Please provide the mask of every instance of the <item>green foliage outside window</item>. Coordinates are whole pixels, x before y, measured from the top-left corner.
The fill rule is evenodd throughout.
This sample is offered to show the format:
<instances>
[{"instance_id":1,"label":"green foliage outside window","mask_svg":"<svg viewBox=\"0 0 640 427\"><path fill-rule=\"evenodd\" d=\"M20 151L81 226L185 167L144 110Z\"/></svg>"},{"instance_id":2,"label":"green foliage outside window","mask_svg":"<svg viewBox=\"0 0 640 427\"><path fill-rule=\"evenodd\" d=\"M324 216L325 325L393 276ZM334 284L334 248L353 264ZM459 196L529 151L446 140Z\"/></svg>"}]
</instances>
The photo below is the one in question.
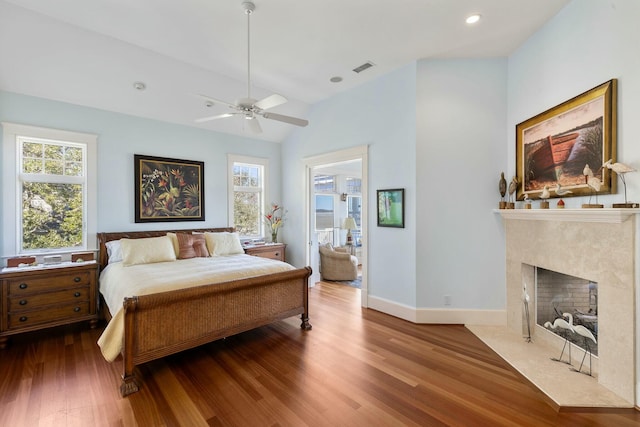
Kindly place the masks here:
<instances>
[{"instance_id":1,"label":"green foliage outside window","mask_svg":"<svg viewBox=\"0 0 640 427\"><path fill-rule=\"evenodd\" d=\"M22 164L22 250L28 250L83 247L83 225L84 219L83 184L68 181L82 182L84 173L83 148L71 145L33 141L24 141L21 146Z\"/></svg>"}]
</instances>

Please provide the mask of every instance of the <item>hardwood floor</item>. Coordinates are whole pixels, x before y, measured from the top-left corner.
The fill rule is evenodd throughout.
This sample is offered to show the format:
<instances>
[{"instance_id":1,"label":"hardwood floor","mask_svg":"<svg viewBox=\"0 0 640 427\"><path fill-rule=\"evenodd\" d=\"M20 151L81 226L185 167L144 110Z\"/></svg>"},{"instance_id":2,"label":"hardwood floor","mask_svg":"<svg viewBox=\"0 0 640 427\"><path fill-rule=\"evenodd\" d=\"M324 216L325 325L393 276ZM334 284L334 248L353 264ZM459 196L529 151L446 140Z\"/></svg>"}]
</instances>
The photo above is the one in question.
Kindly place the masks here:
<instances>
[{"instance_id":1,"label":"hardwood floor","mask_svg":"<svg viewBox=\"0 0 640 427\"><path fill-rule=\"evenodd\" d=\"M70 326L14 337L8 349L0 353L0 426L389 426L407 425L422 426L640 426L640 413L636 411L557 410L548 404L543 394L528 383L463 326L417 325L374 311L359 308L359 290L348 286L321 283L310 291L310 316L313 330L306 332L299 330L299 319L294 318L143 365L141 371L143 382L141 391L124 399L119 396L121 361L110 364L104 361L95 343L102 329L91 330L85 325Z\"/></svg>"}]
</instances>

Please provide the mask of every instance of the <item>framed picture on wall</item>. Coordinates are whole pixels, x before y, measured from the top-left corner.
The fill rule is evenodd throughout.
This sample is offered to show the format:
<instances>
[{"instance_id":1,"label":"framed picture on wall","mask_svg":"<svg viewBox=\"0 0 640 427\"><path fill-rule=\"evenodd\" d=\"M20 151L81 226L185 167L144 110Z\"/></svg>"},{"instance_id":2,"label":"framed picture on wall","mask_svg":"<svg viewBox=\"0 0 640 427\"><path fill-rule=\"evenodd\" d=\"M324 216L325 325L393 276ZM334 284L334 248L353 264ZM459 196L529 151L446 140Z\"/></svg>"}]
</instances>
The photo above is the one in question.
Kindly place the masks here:
<instances>
[{"instance_id":1,"label":"framed picture on wall","mask_svg":"<svg viewBox=\"0 0 640 427\"><path fill-rule=\"evenodd\" d=\"M386 189L384 190L377 190L377 225L380 227L389 227L404 228L404 189Z\"/></svg>"},{"instance_id":2,"label":"framed picture on wall","mask_svg":"<svg viewBox=\"0 0 640 427\"><path fill-rule=\"evenodd\" d=\"M135 154L134 159L135 185L135 222L198 221L204 221L204 162L174 159Z\"/></svg>"},{"instance_id":3,"label":"framed picture on wall","mask_svg":"<svg viewBox=\"0 0 640 427\"><path fill-rule=\"evenodd\" d=\"M568 192L561 197L615 193L616 181L611 179L611 171L602 165L608 160L616 158L616 124L617 118L616 105L617 80L612 79L517 125L516 130L516 174L520 184L517 193L517 200L523 200L526 193L530 199L536 199L547 188L553 197L560 197L555 190L559 187Z\"/></svg>"}]
</instances>

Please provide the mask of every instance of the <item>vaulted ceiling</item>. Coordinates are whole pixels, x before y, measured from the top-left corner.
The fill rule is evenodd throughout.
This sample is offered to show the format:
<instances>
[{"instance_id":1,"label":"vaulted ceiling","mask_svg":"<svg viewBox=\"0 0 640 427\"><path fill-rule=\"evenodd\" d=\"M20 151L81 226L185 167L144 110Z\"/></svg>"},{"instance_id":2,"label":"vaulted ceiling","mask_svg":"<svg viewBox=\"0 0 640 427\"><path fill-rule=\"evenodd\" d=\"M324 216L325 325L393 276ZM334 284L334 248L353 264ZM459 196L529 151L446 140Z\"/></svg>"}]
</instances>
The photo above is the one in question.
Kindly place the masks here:
<instances>
[{"instance_id":1,"label":"vaulted ceiling","mask_svg":"<svg viewBox=\"0 0 640 427\"><path fill-rule=\"evenodd\" d=\"M0 89L15 92L271 141L282 141L296 126L262 119L264 133L256 136L236 117L195 124L193 119L229 111L225 105L206 106L204 101L189 94L205 94L230 102L247 95L247 18L239 0L1 0L0 5L0 55L4 63L0 70ZM305 117L313 104L378 77L413 61L426 58L466 58L507 56L558 12L569 0L285 0L254 0L256 10L251 16L251 65L252 97L258 99L278 92L290 101L272 109L275 113ZM475 25L467 25L464 18L473 13L482 14L481 20ZM376 65L361 73L351 71L368 60ZM134 82L145 82L145 91L134 90ZM343 78L340 83L329 82L335 76Z\"/></svg>"}]
</instances>

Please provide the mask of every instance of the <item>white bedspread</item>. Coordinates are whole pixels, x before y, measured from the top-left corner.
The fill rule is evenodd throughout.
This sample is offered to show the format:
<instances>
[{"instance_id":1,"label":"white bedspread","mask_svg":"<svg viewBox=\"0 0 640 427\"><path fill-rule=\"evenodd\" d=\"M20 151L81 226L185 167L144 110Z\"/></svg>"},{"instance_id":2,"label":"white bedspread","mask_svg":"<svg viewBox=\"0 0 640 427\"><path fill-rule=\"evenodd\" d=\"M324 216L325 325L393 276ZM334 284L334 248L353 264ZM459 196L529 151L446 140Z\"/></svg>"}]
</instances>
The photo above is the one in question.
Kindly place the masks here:
<instances>
[{"instance_id":1,"label":"white bedspread","mask_svg":"<svg viewBox=\"0 0 640 427\"><path fill-rule=\"evenodd\" d=\"M100 290L113 317L98 340L104 358L108 361L113 361L122 350L124 335L124 325L123 302L125 297L137 296L244 278L291 270L295 267L283 262L242 254L203 258L194 258L169 262L135 265L124 267L121 262L110 264L100 274Z\"/></svg>"}]
</instances>

